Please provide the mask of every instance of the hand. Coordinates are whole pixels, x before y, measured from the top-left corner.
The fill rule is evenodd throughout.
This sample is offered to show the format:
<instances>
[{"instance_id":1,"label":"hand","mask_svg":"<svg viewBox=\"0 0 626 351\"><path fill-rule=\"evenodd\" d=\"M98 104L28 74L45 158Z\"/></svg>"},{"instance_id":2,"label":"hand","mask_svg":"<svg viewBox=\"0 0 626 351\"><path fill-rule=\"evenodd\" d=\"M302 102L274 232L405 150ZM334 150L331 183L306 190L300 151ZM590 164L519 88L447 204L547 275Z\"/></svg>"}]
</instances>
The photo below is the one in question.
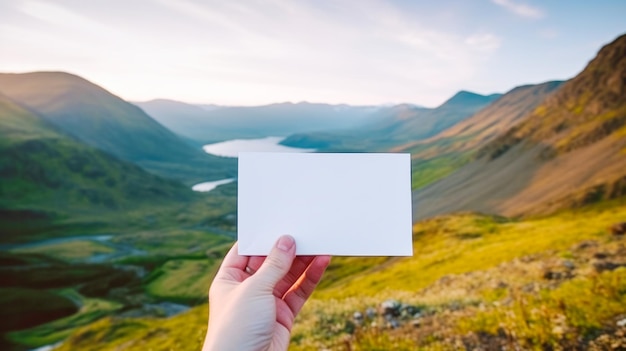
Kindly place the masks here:
<instances>
[{"instance_id":1,"label":"hand","mask_svg":"<svg viewBox=\"0 0 626 351\"><path fill-rule=\"evenodd\" d=\"M210 311L209 326L202 351L250 350L287 350L294 319L317 285L330 261L330 256L296 256L295 240L289 236L281 236L267 258L260 256L239 256L236 243L226 256L211 286L209 293L209 305Z\"/></svg>"}]
</instances>

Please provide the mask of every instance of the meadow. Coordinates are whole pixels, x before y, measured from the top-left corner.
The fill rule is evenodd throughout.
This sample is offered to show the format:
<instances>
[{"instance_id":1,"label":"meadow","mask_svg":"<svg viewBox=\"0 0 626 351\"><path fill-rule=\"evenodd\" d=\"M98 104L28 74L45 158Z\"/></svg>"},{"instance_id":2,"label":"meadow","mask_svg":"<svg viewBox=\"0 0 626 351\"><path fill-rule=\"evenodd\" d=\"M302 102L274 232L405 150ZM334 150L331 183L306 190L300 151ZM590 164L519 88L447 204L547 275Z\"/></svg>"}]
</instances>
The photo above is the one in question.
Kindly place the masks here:
<instances>
[{"instance_id":1,"label":"meadow","mask_svg":"<svg viewBox=\"0 0 626 351\"><path fill-rule=\"evenodd\" d=\"M495 348L546 349L599 349L623 341L626 312L626 243L625 238L611 235L607 228L626 217L626 202L619 200L576 210L566 210L551 216L515 219L471 213L451 214L416 223L413 229L415 256L407 258L374 258L335 257L319 288L298 318L293 332L291 350L417 350L442 350L489 345ZM60 350L114 350L138 348L160 350L197 350L201 344L210 306L204 304L169 319L108 317L76 330L62 346ZM198 272L214 266L207 258L201 268L197 262L173 261L161 269L177 271L176 279L162 279L156 286L168 286L184 296L194 295L189 291L177 290L183 277L192 277ZM393 299L412 313L398 315L393 323L379 313L382 303ZM206 286L189 282L186 287L200 295L205 293ZM377 311L376 316L355 320L355 311L365 315L368 308Z\"/></svg>"}]
</instances>

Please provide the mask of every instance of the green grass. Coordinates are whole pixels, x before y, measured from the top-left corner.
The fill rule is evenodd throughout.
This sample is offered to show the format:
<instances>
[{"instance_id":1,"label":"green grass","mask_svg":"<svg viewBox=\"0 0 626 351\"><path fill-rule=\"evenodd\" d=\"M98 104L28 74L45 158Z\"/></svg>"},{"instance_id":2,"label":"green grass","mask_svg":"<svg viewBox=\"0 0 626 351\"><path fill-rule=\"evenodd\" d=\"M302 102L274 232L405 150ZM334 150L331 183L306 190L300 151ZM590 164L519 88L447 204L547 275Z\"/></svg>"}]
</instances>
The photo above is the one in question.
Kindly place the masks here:
<instances>
[{"instance_id":1,"label":"green grass","mask_svg":"<svg viewBox=\"0 0 626 351\"><path fill-rule=\"evenodd\" d=\"M117 236L113 240L114 243L120 243L130 245L137 249L143 250L150 255L167 257L186 256L206 257L207 252L211 252L216 249L221 253L220 249L231 246L233 241L229 236L216 234L203 230L172 228L160 229L145 230Z\"/></svg>"},{"instance_id":2,"label":"green grass","mask_svg":"<svg viewBox=\"0 0 626 351\"><path fill-rule=\"evenodd\" d=\"M206 305L195 308L184 314L163 320L147 319L125 319L105 318L89 326L78 329L57 351L78 350L86 351L129 350L200 350L203 342L206 330L208 313Z\"/></svg>"},{"instance_id":3,"label":"green grass","mask_svg":"<svg viewBox=\"0 0 626 351\"><path fill-rule=\"evenodd\" d=\"M587 239L597 239L606 235L606 228L626 217L626 206L621 205L613 208L609 211L603 211L602 206L574 211L567 211L555 216L518 221L512 221L474 214L444 216L418 223L414 227L414 257L400 259L394 264L386 268L367 273L362 277L345 282L339 281L318 295L320 297L336 298L361 295L363 291L378 292L385 290L414 290L422 288L447 274L457 274L488 268L519 257L548 250L564 250L576 242Z\"/></svg>"},{"instance_id":4,"label":"green grass","mask_svg":"<svg viewBox=\"0 0 626 351\"><path fill-rule=\"evenodd\" d=\"M61 294L66 296L76 301L81 305L80 309L76 314L28 329L9 333L6 337L13 342L30 347L36 347L44 345L52 344L65 339L78 327L89 324L121 308L121 304L108 300L92 298L86 298L71 289L61 291Z\"/></svg>"},{"instance_id":5,"label":"green grass","mask_svg":"<svg viewBox=\"0 0 626 351\"><path fill-rule=\"evenodd\" d=\"M618 252L620 242L609 238L606 227L626 217L626 205L615 201L582 209L565 211L548 217L514 220L477 214L461 214L444 216L416 224L414 228L414 256L409 258L372 258L335 257L322 283L297 320L290 350L316 350L322 348L342 350L350 344L353 350L381 350L385 349L412 350L419 346L429 350L448 349L462 337L476 337L482 332L491 336L507 315L507 332L514 333L525 331L524 337L515 340L526 349L566 343L569 338L592 338L603 328L612 325L615 316L625 313L624 269L603 273L594 278L583 268L591 261L572 248L583 240L593 239L600 245L598 249ZM194 350L200 347L206 325L206 307L202 306L167 320L135 319L103 319L74 333L61 349L113 350L123 345L129 349L178 350ZM362 330L350 335L346 322L355 311L378 305L388 297L419 306L433 313L431 320L439 326L434 330L409 327L396 330ZM161 290L173 289L208 267L192 260L177 260L162 267L163 274L152 281ZM575 260L582 269L579 277L559 285L543 280L541 268L564 259ZM552 324L528 329L523 325L526 312L543 309L549 312ZM556 315L557 308L564 315L568 326L565 338L557 339L560 317ZM521 288L530 283L541 284L540 293L524 292ZM507 282L504 288L493 284L501 280ZM202 284L202 300L209 281ZM526 306L526 311L517 307L522 301ZM502 304L510 298L515 302L510 305Z\"/></svg>"},{"instance_id":6,"label":"green grass","mask_svg":"<svg viewBox=\"0 0 626 351\"><path fill-rule=\"evenodd\" d=\"M34 247L16 249L11 251L17 253L31 253L42 254L68 261L79 261L87 259L98 254L109 254L116 250L104 244L98 242L87 240L82 240L78 241L52 244Z\"/></svg>"},{"instance_id":7,"label":"green grass","mask_svg":"<svg viewBox=\"0 0 626 351\"><path fill-rule=\"evenodd\" d=\"M587 338L592 337L604 328L611 327L612 318L626 313L626 269L622 268L589 277L579 277L564 283L555 290L543 290L539 295L525 294L515 294L512 304L477 312L475 316L461 320L458 325L460 333L481 332L497 335L500 329L510 335L514 335L523 349L543 349L547 347L558 348L564 344L575 346L579 337Z\"/></svg>"},{"instance_id":8,"label":"green grass","mask_svg":"<svg viewBox=\"0 0 626 351\"><path fill-rule=\"evenodd\" d=\"M215 274L219 266L220 260L204 258L206 259L174 259L168 261L151 273L146 286L146 292L152 296L164 299L180 302L195 304L201 303L207 300L209 285Z\"/></svg>"},{"instance_id":9,"label":"green grass","mask_svg":"<svg viewBox=\"0 0 626 351\"><path fill-rule=\"evenodd\" d=\"M415 190L426 186L449 175L467 163L470 159L470 155L466 153L457 154L454 153L427 159L412 159L412 189Z\"/></svg>"}]
</instances>

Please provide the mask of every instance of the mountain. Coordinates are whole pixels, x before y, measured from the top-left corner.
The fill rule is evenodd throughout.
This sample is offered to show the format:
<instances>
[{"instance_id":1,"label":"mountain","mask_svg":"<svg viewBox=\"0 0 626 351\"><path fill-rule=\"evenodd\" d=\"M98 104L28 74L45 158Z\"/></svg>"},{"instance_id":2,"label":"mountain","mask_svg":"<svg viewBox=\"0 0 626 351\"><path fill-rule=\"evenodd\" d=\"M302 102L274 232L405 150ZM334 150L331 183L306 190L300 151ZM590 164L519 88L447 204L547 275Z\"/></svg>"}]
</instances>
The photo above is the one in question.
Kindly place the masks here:
<instances>
[{"instance_id":1,"label":"mountain","mask_svg":"<svg viewBox=\"0 0 626 351\"><path fill-rule=\"evenodd\" d=\"M603 199L615 198L626 194L626 81L626 35L622 35L613 42L602 48L597 55L579 75L565 83L517 124L479 150L477 160L463 167L448 177L414 193L414 220L452 211L470 210L509 215L517 215L552 212L567 207L575 207Z\"/></svg>"},{"instance_id":2,"label":"mountain","mask_svg":"<svg viewBox=\"0 0 626 351\"><path fill-rule=\"evenodd\" d=\"M3 233L2 240L7 240L9 236L19 235L37 227L39 222L43 225L52 221L70 218L74 220L84 214L89 214L101 216L107 213L133 210L140 206L149 206L161 203L181 203L190 200L194 195L188 188L179 183L160 178L131 163L122 161L98 149L85 145L60 131L53 125L20 106L0 93L0 225Z\"/></svg>"},{"instance_id":3,"label":"mountain","mask_svg":"<svg viewBox=\"0 0 626 351\"><path fill-rule=\"evenodd\" d=\"M411 142L398 147L396 151L411 152L418 155L425 154L423 150L428 149L428 155L440 155L446 152L471 150L484 145L512 127L547 98L546 97L561 86L562 81L551 81L535 85L527 85L516 87L504 94L490 105L475 114L430 138Z\"/></svg>"},{"instance_id":4,"label":"mountain","mask_svg":"<svg viewBox=\"0 0 626 351\"><path fill-rule=\"evenodd\" d=\"M407 143L391 149L392 152L410 152L412 156L412 176L414 189L423 187L450 174L473 159L478 149L494 139L501 133L517 123L560 86L563 82L548 82L542 84L517 87L506 93L491 104L470 117L460 122L432 137Z\"/></svg>"},{"instance_id":5,"label":"mountain","mask_svg":"<svg viewBox=\"0 0 626 351\"><path fill-rule=\"evenodd\" d=\"M464 91L460 91L437 108L432 109L409 105L399 105L377 111L377 121L360 128L338 132L322 132L292 135L283 141L283 145L311 148L319 148L329 151L383 151L396 146L405 144L410 141L428 138L457 123L467 118L499 98L500 94L494 94L486 96Z\"/></svg>"},{"instance_id":6,"label":"mountain","mask_svg":"<svg viewBox=\"0 0 626 351\"><path fill-rule=\"evenodd\" d=\"M292 134L313 131L352 128L366 124L373 119L369 116L378 109L376 107L320 104L303 102L297 103L282 103L249 107L222 107L211 105L193 105L171 100L158 99L150 101L134 103L158 121L176 133L196 141L203 143L241 138L259 138L269 136L286 136Z\"/></svg>"},{"instance_id":7,"label":"mountain","mask_svg":"<svg viewBox=\"0 0 626 351\"><path fill-rule=\"evenodd\" d=\"M140 109L81 77L61 72L36 72L21 74L0 74L0 92L65 132L88 144L118 157L135 163L157 174L189 182L222 178L233 175L235 166L233 160L224 159L205 154L199 149L195 149L158 123Z\"/></svg>"}]
</instances>

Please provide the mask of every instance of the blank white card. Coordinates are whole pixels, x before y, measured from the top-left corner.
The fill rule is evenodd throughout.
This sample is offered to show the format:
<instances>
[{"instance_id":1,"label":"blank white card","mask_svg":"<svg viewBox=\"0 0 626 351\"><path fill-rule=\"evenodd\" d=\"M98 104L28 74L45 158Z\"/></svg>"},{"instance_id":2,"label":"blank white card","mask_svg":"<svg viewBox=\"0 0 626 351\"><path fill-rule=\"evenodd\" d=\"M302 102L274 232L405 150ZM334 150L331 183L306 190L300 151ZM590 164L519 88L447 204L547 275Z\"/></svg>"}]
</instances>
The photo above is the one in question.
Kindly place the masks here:
<instances>
[{"instance_id":1,"label":"blank white card","mask_svg":"<svg viewBox=\"0 0 626 351\"><path fill-rule=\"evenodd\" d=\"M353 256L412 256L411 170L409 154L363 153L251 153L239 153L238 178L238 229L239 255L267 255L280 235L289 234L296 239L297 255L314 255L323 254Z\"/></svg>"}]
</instances>

